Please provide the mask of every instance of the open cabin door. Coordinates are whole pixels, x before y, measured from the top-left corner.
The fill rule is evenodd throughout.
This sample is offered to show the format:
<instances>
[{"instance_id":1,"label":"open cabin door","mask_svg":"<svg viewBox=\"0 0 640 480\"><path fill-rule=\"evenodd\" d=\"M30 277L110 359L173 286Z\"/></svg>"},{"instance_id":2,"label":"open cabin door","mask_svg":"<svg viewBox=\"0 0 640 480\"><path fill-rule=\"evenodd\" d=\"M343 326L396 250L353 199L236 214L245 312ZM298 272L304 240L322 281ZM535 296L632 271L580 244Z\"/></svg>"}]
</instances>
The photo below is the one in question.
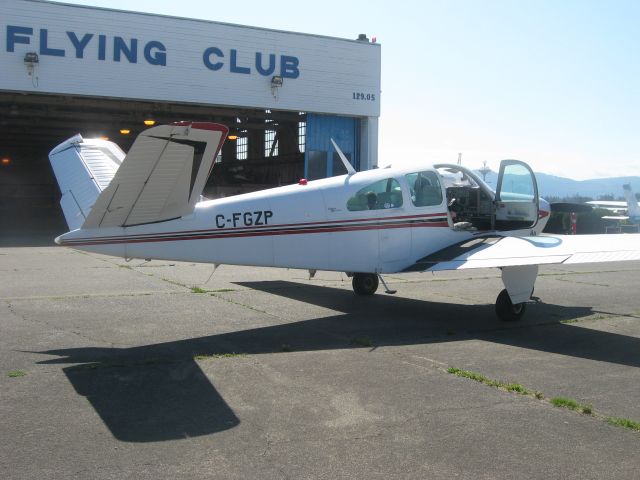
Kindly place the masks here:
<instances>
[{"instance_id":1,"label":"open cabin door","mask_svg":"<svg viewBox=\"0 0 640 480\"><path fill-rule=\"evenodd\" d=\"M526 163L516 160L502 160L500 168L495 199L495 230L516 230L530 228L536 225L538 220L539 202L537 183L534 173Z\"/></svg>"}]
</instances>

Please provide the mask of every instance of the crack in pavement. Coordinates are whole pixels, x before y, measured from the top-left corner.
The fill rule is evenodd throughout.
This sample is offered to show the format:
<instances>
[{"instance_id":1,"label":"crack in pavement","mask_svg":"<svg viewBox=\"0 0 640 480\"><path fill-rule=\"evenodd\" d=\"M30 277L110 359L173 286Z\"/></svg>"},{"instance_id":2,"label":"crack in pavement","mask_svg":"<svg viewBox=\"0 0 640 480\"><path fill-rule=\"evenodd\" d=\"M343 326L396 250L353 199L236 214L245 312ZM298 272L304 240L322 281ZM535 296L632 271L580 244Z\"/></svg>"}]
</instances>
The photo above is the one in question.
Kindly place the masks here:
<instances>
[{"instance_id":1,"label":"crack in pavement","mask_svg":"<svg viewBox=\"0 0 640 480\"><path fill-rule=\"evenodd\" d=\"M81 333L78 331L65 329L45 320L35 320L17 312L11 302L6 300L2 301L7 305L9 312L19 319L25 322L29 322L38 325L43 325L54 331L73 335L88 341L110 346L115 348L122 347L128 347L131 345L123 344L119 344L90 337Z\"/></svg>"}]
</instances>

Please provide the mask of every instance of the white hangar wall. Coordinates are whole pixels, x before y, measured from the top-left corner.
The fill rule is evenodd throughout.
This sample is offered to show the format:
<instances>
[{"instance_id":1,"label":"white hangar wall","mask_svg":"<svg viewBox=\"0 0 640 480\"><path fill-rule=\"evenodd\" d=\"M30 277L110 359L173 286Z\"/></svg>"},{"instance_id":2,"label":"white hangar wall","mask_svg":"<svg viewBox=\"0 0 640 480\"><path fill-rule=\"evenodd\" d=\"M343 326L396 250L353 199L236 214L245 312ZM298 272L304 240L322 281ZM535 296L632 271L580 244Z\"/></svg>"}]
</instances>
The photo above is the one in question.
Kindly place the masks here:
<instances>
[{"instance_id":1,"label":"white hangar wall","mask_svg":"<svg viewBox=\"0 0 640 480\"><path fill-rule=\"evenodd\" d=\"M380 109L380 46L372 43L188 19L29 0L0 0L1 21L4 43L0 49L0 90L35 92L196 103L215 105L299 111L338 115L363 117L375 132ZM24 60L26 52L36 52L40 58L32 77L28 75ZM283 86L272 93L271 80L275 75L283 77Z\"/></svg>"}]
</instances>

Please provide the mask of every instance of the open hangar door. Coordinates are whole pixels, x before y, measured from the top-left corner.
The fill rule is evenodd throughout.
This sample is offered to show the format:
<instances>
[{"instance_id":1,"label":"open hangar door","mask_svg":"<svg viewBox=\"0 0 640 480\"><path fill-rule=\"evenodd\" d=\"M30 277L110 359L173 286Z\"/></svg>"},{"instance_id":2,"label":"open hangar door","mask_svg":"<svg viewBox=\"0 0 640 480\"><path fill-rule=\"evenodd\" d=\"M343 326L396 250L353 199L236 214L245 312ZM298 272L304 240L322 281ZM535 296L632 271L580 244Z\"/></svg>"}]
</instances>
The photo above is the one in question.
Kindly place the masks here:
<instances>
[{"instance_id":1,"label":"open hangar door","mask_svg":"<svg viewBox=\"0 0 640 480\"><path fill-rule=\"evenodd\" d=\"M0 245L51 245L55 236L68 230L59 204L60 192L48 160L48 152L64 140L78 133L87 138L106 137L117 143L126 153L141 130L151 127L143 122L161 124L184 120L209 121L225 124L230 128L229 140L225 144L203 193L206 197L217 198L296 182L304 173L306 113L170 103L133 101L121 99L0 92Z\"/></svg>"}]
</instances>

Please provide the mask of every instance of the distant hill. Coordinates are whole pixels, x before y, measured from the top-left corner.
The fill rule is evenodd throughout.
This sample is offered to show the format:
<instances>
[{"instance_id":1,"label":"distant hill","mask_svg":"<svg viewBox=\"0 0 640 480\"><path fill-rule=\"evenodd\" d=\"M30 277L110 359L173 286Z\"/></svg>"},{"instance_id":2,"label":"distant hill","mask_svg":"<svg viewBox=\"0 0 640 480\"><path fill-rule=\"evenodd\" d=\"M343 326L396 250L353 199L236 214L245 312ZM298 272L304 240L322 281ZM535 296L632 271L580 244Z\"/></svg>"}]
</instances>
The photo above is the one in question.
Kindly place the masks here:
<instances>
[{"instance_id":1,"label":"distant hill","mask_svg":"<svg viewBox=\"0 0 640 480\"><path fill-rule=\"evenodd\" d=\"M612 195L616 198L623 196L622 187L623 184L630 183L635 194L640 192L640 176L632 176L608 178L583 180L581 181L536 172L539 192L542 197L548 196L559 197L570 197L577 196L597 198L604 195ZM489 172L486 177L486 181L491 187L495 189L497 182L497 172ZM477 170L475 171L481 176Z\"/></svg>"}]
</instances>

